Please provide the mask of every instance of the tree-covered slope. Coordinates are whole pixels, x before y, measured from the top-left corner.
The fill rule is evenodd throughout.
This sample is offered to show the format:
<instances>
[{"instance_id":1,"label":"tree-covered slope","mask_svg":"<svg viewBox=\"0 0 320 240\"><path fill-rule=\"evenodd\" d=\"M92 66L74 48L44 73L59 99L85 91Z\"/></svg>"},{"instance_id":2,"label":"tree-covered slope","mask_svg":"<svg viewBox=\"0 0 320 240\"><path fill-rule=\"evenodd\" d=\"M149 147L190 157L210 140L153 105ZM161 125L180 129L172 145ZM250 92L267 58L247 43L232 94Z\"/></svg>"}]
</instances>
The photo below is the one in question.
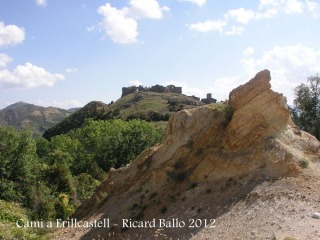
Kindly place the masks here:
<instances>
[{"instance_id":1,"label":"tree-covered slope","mask_svg":"<svg viewBox=\"0 0 320 240\"><path fill-rule=\"evenodd\" d=\"M172 114L183 109L188 109L203 105L200 101L192 97L186 96L182 94L172 93L141 92L137 92L126 96L119 99L115 102L108 105L101 102L91 102L53 127L46 131L43 136L48 139L54 136L68 132L73 129L81 127L87 118L91 118L95 120L106 120L116 118L124 120L139 119L154 122L167 121Z\"/></svg>"}]
</instances>

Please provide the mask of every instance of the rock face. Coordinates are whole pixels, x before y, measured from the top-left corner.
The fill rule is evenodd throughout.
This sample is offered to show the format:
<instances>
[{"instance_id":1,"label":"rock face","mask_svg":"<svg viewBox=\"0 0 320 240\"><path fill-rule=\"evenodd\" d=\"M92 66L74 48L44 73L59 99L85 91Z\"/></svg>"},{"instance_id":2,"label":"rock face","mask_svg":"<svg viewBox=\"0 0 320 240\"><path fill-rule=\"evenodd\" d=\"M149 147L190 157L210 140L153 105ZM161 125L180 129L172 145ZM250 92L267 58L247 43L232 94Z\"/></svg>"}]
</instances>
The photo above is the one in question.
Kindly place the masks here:
<instances>
[{"instance_id":1,"label":"rock face","mask_svg":"<svg viewBox=\"0 0 320 240\"><path fill-rule=\"evenodd\" d=\"M109 218L112 223L117 225L111 229L102 229L96 228L64 231L57 235L56 239L92 239L97 237L115 235L117 239L153 239L159 224L154 228L130 228L123 230L122 219L142 220L177 219L189 223L190 219L215 219L218 224L217 228L171 228L165 228L161 236L174 239L203 239L224 239L234 239L235 233L242 239L269 239L283 229L277 227L269 233L269 229L259 224L264 223L269 226L267 218L261 218L257 224L246 218L251 207L257 209L261 205L258 216L267 216L269 212L286 214L275 208L280 206L277 199L287 199L291 195L287 193L287 188L295 188L301 182L306 186L316 184L318 180L308 182L306 179L313 175L320 179L320 175L318 163L320 154L320 143L312 136L298 129L292 122L283 96L270 90L270 73L265 69L246 84L232 91L228 103L219 103L181 111L171 117L167 127L167 137L163 144L144 151L129 165L120 169L109 171L108 177L98 188L91 198L80 206L73 217L84 220L91 220ZM310 236L308 227L302 223L292 233L298 234L299 239L318 239ZM298 164L303 159L310 162L307 171ZM258 225L263 234L259 236L254 232ZM310 191L308 194L316 199L318 195ZM299 207L304 206L299 197ZM233 213L232 218L228 218L228 212ZM316 185L313 189L320 189ZM240 230L240 223L244 226ZM320 207L318 202L315 207ZM284 215L279 215L279 220ZM291 204L295 204L291 198ZM309 204L306 208L311 209Z\"/></svg>"},{"instance_id":2,"label":"rock face","mask_svg":"<svg viewBox=\"0 0 320 240\"><path fill-rule=\"evenodd\" d=\"M269 137L273 137L282 132L288 124L290 119L290 113L286 105L286 99L282 95L272 91L270 83L271 78L268 69L260 72L252 79L247 83L233 90L229 96L229 104L233 111L233 117L227 129L225 138L224 139L224 146L229 150L235 151L245 148Z\"/></svg>"}]
</instances>

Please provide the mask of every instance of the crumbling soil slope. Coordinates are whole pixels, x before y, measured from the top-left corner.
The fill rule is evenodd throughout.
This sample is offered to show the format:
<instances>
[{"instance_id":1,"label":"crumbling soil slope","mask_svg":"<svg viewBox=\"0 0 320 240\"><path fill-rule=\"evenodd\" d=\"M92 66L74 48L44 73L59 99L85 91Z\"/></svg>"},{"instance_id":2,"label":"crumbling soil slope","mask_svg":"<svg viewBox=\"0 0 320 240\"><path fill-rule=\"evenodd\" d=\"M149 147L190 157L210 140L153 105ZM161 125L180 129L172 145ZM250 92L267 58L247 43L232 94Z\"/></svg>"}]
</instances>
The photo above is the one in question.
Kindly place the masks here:
<instances>
[{"instance_id":1,"label":"crumbling soil slope","mask_svg":"<svg viewBox=\"0 0 320 240\"><path fill-rule=\"evenodd\" d=\"M81 220L110 219L111 228L71 229L64 229L56 234L56 239L286 239L320 239L320 220L312 218L312 214L320 210L320 144L313 136L298 129L291 120L284 96L270 90L270 71L264 70L247 83L231 91L228 103L219 103L181 111L171 117L168 124L166 141L162 144L145 151L126 167L116 170L110 170L108 179L101 184L92 197L80 206L73 217ZM161 218L171 226L162 227L123 228L122 219L137 221L155 220L158 224ZM185 227L173 226L178 221L187 223ZM192 225L192 220L198 223Z\"/></svg>"}]
</instances>

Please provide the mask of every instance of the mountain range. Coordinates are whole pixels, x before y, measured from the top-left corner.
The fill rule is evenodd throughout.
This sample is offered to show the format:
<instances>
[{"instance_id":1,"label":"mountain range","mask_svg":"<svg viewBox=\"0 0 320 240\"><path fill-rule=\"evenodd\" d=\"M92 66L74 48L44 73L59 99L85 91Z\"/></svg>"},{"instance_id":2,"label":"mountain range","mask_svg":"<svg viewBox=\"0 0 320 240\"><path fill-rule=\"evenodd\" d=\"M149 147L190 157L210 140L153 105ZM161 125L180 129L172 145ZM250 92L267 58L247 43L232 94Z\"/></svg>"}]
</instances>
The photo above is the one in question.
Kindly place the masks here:
<instances>
[{"instance_id":1,"label":"mountain range","mask_svg":"<svg viewBox=\"0 0 320 240\"><path fill-rule=\"evenodd\" d=\"M29 129L33 132L35 136L40 136L44 131L53 126L73 113L67 110L54 107L46 107L38 106L31 104L23 102L18 102L8 106L0 111L0 125L7 126L12 126L19 130L25 129Z\"/></svg>"},{"instance_id":2,"label":"mountain range","mask_svg":"<svg viewBox=\"0 0 320 240\"><path fill-rule=\"evenodd\" d=\"M26 128L30 129L36 137L42 135L47 139L60 134L64 134L83 125L86 119L91 118L95 120L107 120L115 118L119 118L123 120L139 119L154 122L156 126L164 129L169 118L173 114L183 109L188 109L203 105L205 104L196 98L177 93L167 92L163 93L151 92L136 92L122 97L116 101L106 104L100 101L93 101L81 108L68 110L52 107L43 107L23 102L18 102L0 110L0 125L8 126L12 126L20 130Z\"/></svg>"}]
</instances>

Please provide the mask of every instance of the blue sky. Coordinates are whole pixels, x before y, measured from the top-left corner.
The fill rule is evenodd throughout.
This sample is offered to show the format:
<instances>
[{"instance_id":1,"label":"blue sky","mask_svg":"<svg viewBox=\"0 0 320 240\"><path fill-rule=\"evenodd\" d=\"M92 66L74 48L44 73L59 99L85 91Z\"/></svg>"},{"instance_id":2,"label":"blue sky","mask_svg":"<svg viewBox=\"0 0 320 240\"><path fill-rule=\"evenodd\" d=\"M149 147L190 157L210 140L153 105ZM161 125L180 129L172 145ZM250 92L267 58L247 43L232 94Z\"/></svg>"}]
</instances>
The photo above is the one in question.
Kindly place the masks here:
<instances>
[{"instance_id":1,"label":"blue sky","mask_svg":"<svg viewBox=\"0 0 320 240\"><path fill-rule=\"evenodd\" d=\"M149 86L157 84L182 86L184 94L204 97L209 92L219 100L225 100L232 89L250 79L260 70L270 69L272 78L272 89L285 95L291 105L293 98L293 88L306 80L310 76L320 72L320 0L259 0L253 1L239 0L78 0L0 0L0 109L20 100L38 105L66 108L83 106L94 99L108 103L121 97L121 87L139 84Z\"/></svg>"}]
</instances>

